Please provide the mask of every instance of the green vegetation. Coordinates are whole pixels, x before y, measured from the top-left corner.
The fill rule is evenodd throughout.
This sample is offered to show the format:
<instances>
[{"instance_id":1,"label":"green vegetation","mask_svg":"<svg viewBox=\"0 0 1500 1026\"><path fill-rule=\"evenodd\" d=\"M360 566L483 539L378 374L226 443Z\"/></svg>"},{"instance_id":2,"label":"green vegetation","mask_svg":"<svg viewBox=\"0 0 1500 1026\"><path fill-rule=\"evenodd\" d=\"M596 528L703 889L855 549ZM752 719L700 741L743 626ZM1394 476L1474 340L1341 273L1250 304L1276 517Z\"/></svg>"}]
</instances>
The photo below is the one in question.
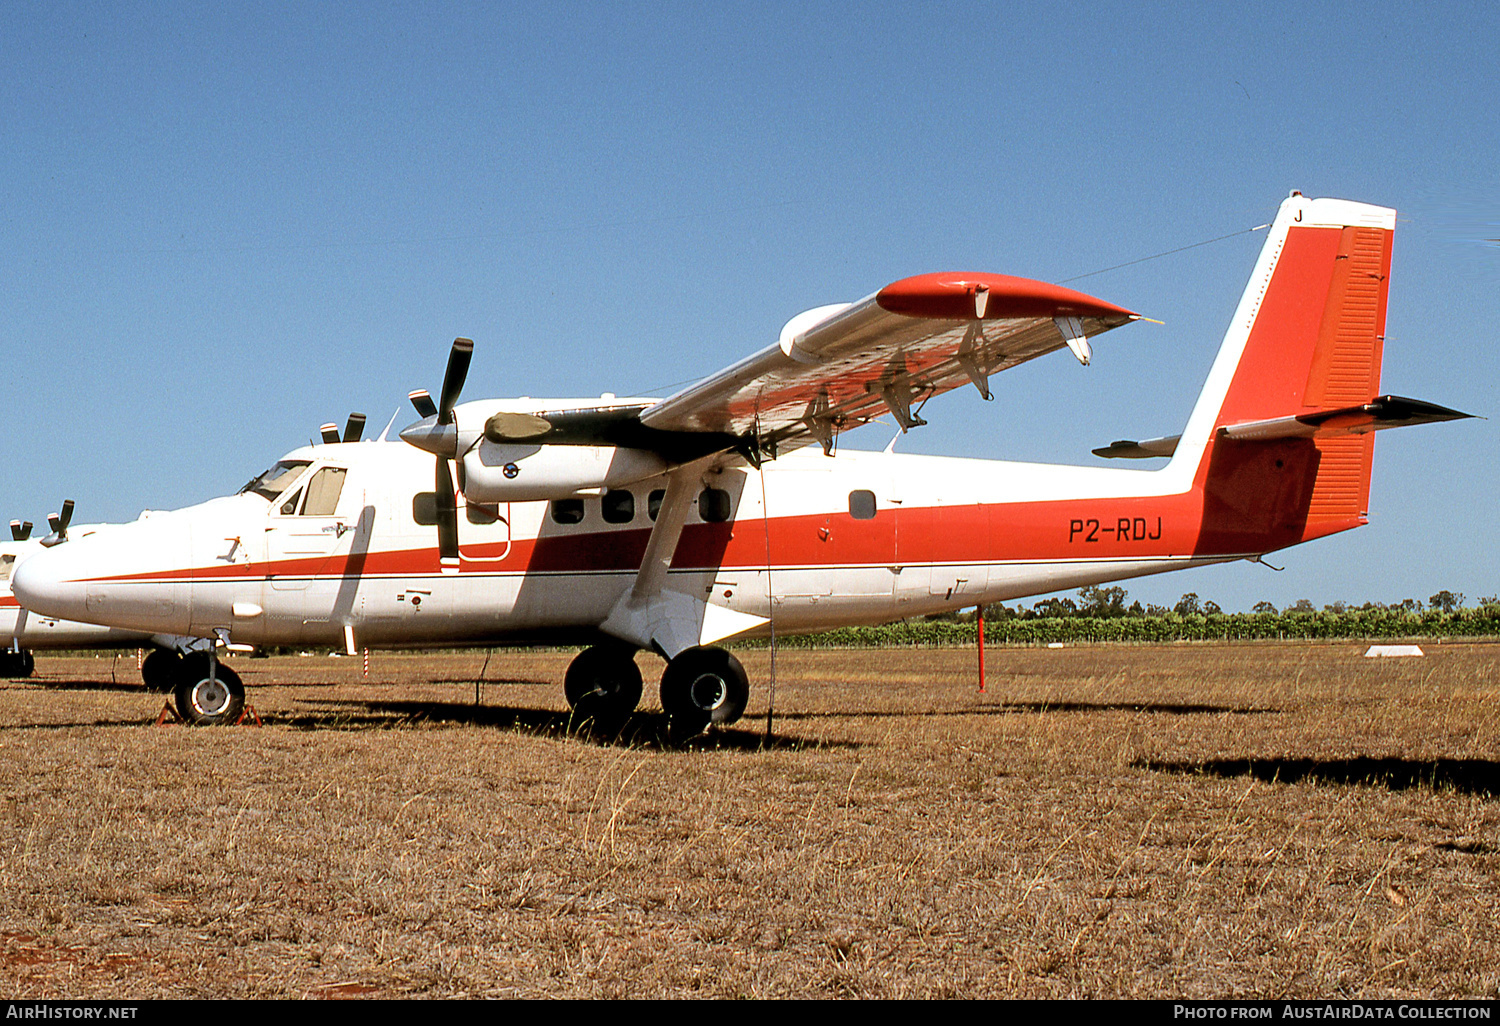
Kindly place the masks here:
<instances>
[{"instance_id":1,"label":"green vegetation","mask_svg":"<svg viewBox=\"0 0 1500 1026\"><path fill-rule=\"evenodd\" d=\"M1369 602L1357 607L1338 601L1318 610L1305 598L1280 611L1271 602L1258 602L1249 613L1226 613L1215 603L1188 592L1171 608L1127 602L1124 588L1091 586L1080 589L1077 598L1047 598L1028 608L995 603L984 610L987 643L1016 645L1093 642L1155 643L1173 641L1317 639L1375 639L1488 637L1500 635L1500 597L1482 597L1475 608L1464 607L1464 595L1443 590L1425 602L1410 598L1393 604ZM807 635L778 638L778 644L793 647L859 647L973 645L976 639L975 613L971 611L872 627L853 627Z\"/></svg>"}]
</instances>

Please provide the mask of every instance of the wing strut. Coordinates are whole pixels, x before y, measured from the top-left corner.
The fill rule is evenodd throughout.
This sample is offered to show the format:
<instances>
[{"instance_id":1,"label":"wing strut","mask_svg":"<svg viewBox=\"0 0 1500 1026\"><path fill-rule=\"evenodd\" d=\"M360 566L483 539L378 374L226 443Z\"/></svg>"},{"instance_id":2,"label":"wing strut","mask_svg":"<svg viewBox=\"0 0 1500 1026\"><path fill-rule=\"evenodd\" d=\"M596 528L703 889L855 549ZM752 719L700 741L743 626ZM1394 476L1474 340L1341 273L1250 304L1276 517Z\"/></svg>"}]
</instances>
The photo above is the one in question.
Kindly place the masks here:
<instances>
[{"instance_id":1,"label":"wing strut","mask_svg":"<svg viewBox=\"0 0 1500 1026\"><path fill-rule=\"evenodd\" d=\"M766 622L764 617L738 612L668 588L668 573L702 474L712 461L707 459L678 467L668 475L665 493L642 560L642 565L630 590L621 596L599 628L606 633L644 648L652 648L669 661L684 650L748 631Z\"/></svg>"}]
</instances>

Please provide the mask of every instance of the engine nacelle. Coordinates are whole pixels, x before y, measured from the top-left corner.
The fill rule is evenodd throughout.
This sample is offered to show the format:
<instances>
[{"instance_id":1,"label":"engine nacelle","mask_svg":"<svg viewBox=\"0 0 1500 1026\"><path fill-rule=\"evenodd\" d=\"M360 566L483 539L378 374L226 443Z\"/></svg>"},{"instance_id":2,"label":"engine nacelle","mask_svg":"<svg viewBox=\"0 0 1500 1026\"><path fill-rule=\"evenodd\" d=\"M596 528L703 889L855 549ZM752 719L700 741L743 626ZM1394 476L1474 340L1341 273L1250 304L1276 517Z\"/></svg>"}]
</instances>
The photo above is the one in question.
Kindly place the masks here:
<instances>
[{"instance_id":1,"label":"engine nacelle","mask_svg":"<svg viewBox=\"0 0 1500 1026\"><path fill-rule=\"evenodd\" d=\"M587 492L621 487L665 473L671 465L655 452L611 446L565 445L542 445L530 443L496 443L483 438L462 459L461 487L468 501L482 503L547 500L564 498Z\"/></svg>"}]
</instances>

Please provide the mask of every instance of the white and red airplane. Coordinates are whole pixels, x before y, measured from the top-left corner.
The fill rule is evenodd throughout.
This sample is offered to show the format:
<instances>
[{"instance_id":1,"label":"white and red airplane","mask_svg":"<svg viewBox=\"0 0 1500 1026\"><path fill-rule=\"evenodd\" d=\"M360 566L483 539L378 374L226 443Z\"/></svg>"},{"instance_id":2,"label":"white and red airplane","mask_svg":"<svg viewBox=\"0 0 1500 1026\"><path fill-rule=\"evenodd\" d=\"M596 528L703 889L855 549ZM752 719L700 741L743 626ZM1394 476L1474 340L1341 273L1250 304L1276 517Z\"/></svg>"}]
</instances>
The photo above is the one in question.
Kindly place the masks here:
<instances>
[{"instance_id":1,"label":"white and red airplane","mask_svg":"<svg viewBox=\"0 0 1500 1026\"><path fill-rule=\"evenodd\" d=\"M318 444L293 451L236 494L56 546L27 560L12 577L16 594L34 611L156 633L214 638L231 645L314 644L378 647L545 642L588 643L566 672L565 693L578 714L618 720L636 707L643 683L633 655L649 647L667 660L659 697L674 726L691 732L741 716L749 686L738 660L714 643L733 637L873 623L1263 554L1366 523L1374 430L1466 416L1431 404L1378 394L1395 211L1293 193L1282 205L1201 395L1180 437L1110 445L1100 455L1171 457L1159 470L1059 466L835 450L839 433L888 413L905 429L919 425L921 405L934 394L971 384L987 396L990 375L1065 346L1086 364L1092 337L1138 318L1119 306L1055 285L991 274L933 274L901 280L858 302L810 310L790 320L776 343L666 399L458 401L473 343L455 341L439 401L412 393L422 420L400 433L409 444ZM239 714L244 690L231 670L206 658L185 661L176 700L187 719L215 723Z\"/></svg>"}]
</instances>

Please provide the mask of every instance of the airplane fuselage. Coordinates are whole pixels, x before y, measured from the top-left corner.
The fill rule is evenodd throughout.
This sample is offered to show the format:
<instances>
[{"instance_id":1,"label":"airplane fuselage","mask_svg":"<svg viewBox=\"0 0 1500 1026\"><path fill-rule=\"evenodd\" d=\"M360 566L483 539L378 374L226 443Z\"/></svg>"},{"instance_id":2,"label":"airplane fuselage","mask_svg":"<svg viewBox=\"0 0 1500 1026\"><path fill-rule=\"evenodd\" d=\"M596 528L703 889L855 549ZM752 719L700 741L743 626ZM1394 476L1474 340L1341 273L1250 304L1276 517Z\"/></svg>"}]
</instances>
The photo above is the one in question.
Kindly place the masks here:
<instances>
[{"instance_id":1,"label":"airplane fuselage","mask_svg":"<svg viewBox=\"0 0 1500 1026\"><path fill-rule=\"evenodd\" d=\"M81 538L53 552L51 597L58 606L111 627L207 637L222 629L237 644L401 646L591 640L641 567L662 480L564 500L464 505L459 514L459 566L444 573L430 524L432 460L404 444L361 443L305 447L288 454L282 464L301 464L272 499L250 491L115 527L107 547ZM1270 509L1254 533L1223 538L1204 525L1202 488L1162 470L1073 467L851 451L828 457L812 448L764 464L764 469L734 468L705 472L671 563L667 587L720 608L769 620L786 632L887 621L1258 554L1314 535L1292 505L1285 523ZM333 503L311 510L314 481L342 478ZM741 633L766 633L769 623Z\"/></svg>"}]
</instances>

